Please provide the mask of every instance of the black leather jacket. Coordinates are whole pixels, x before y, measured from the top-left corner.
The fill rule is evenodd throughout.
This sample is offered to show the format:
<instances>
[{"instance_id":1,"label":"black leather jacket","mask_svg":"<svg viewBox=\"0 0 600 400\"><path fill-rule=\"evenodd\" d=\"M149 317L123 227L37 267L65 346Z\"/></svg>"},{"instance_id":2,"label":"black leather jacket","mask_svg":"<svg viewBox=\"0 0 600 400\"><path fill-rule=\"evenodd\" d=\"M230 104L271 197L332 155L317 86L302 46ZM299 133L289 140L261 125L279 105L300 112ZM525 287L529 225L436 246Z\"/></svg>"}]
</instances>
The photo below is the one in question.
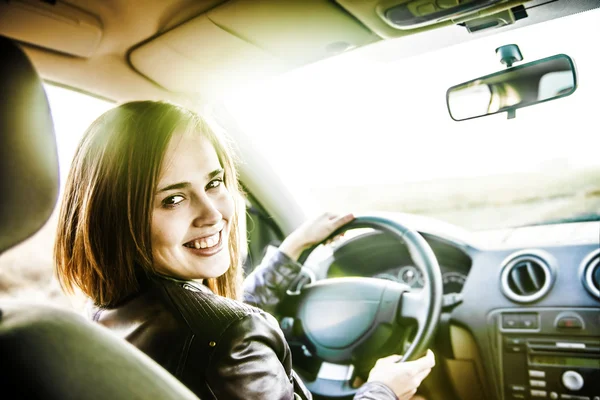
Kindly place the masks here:
<instances>
[{"instance_id":1,"label":"black leather jacket","mask_svg":"<svg viewBox=\"0 0 600 400\"><path fill-rule=\"evenodd\" d=\"M250 305L215 295L206 287L196 282L157 277L151 279L135 297L116 308L111 309L99 308L92 310L92 319L111 329L151 357L203 399L312 399L311 395L292 369L291 352L275 318L255 305L272 312L290 283L297 275L301 267L279 251L268 253L262 265L247 278L244 285L244 298ZM373 399L392 400L397 398L387 386L375 383L366 383L354 399L366 400Z\"/></svg>"}]
</instances>

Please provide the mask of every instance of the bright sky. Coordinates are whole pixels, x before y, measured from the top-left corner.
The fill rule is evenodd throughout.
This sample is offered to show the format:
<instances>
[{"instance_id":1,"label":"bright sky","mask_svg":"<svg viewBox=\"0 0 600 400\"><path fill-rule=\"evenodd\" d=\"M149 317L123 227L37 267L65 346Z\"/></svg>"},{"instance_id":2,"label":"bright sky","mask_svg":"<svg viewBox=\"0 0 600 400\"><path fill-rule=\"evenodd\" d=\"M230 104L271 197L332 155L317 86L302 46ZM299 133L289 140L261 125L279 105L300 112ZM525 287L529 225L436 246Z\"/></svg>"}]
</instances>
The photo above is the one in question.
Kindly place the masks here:
<instances>
[{"instance_id":1,"label":"bright sky","mask_svg":"<svg viewBox=\"0 0 600 400\"><path fill-rule=\"evenodd\" d=\"M483 38L460 45L393 62L380 62L358 57L330 59L293 72L230 99L227 104L244 130L253 137L256 147L263 149L268 159L297 195L306 187L382 184L466 176L483 176L500 173L533 171L557 165L576 167L599 165L598 148L600 144L597 118L600 90L600 56L595 38L600 37L600 9ZM572 96L517 111L517 119L509 120L502 114L456 123L448 115L445 98L448 87L503 69L495 53L497 46L518 43L525 63L564 52L574 59L578 70L579 87ZM382 53L395 49L393 40L378 46ZM449 27L448 34L454 34L463 27Z\"/></svg>"},{"instance_id":2,"label":"bright sky","mask_svg":"<svg viewBox=\"0 0 600 400\"><path fill-rule=\"evenodd\" d=\"M95 119L110 108L115 107L113 103L94 97L63 88L49 84L44 85L49 101L56 133L59 158L60 179L62 188L68 174L73 156L80 139L87 128Z\"/></svg>"}]
</instances>

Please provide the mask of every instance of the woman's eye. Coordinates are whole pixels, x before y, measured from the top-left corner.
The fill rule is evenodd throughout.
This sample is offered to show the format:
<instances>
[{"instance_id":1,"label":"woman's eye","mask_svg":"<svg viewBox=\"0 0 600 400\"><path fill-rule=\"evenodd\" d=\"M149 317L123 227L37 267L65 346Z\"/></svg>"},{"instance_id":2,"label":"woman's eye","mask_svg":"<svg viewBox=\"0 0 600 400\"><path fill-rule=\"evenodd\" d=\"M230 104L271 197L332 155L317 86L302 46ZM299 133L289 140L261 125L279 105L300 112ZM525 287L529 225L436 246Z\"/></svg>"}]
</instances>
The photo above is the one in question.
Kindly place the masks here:
<instances>
[{"instance_id":1,"label":"woman's eye","mask_svg":"<svg viewBox=\"0 0 600 400\"><path fill-rule=\"evenodd\" d=\"M183 201L184 197L180 195L174 195L168 197L161 202L164 207L171 208L177 205Z\"/></svg>"},{"instance_id":2,"label":"woman's eye","mask_svg":"<svg viewBox=\"0 0 600 400\"><path fill-rule=\"evenodd\" d=\"M220 179L215 179L210 182L209 183L206 188L208 189L212 189L220 187L223 182L223 179L218 178Z\"/></svg>"}]
</instances>

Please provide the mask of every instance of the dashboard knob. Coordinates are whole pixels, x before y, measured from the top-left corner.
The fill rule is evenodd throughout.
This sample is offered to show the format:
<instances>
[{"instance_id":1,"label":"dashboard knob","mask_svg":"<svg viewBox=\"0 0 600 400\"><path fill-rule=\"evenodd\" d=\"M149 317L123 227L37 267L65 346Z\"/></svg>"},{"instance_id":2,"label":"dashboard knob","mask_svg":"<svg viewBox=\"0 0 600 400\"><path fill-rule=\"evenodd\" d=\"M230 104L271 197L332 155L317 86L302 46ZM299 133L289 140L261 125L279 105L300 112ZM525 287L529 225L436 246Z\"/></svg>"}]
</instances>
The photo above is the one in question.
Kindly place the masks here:
<instances>
[{"instance_id":1,"label":"dashboard knob","mask_svg":"<svg viewBox=\"0 0 600 400\"><path fill-rule=\"evenodd\" d=\"M582 388L584 384L584 380L582 376L578 372L572 371L565 371L562 376L562 383L568 390L573 391L577 391Z\"/></svg>"}]
</instances>

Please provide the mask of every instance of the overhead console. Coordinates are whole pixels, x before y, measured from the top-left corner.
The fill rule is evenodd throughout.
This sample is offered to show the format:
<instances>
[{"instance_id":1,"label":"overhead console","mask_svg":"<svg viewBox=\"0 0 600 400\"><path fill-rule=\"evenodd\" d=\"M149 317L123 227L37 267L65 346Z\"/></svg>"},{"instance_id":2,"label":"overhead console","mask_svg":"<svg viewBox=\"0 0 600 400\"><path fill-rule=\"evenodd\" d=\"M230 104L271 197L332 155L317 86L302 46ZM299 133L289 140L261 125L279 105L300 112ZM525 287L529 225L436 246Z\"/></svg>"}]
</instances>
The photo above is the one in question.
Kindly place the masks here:
<instances>
[{"instance_id":1,"label":"overhead console","mask_svg":"<svg viewBox=\"0 0 600 400\"><path fill-rule=\"evenodd\" d=\"M404 36L448 25L462 24L471 32L500 27L511 24L527 16L524 5L529 0L367 0L363 1L347 0L337 0L338 3L380 36L384 38L390 38Z\"/></svg>"},{"instance_id":2,"label":"overhead console","mask_svg":"<svg viewBox=\"0 0 600 400\"><path fill-rule=\"evenodd\" d=\"M413 29L430 25L471 15L479 11L482 11L500 3L507 3L506 0L415 0L408 1L396 0L394 1L384 1L377 6L377 11L384 21L393 27L400 29Z\"/></svg>"}]
</instances>

